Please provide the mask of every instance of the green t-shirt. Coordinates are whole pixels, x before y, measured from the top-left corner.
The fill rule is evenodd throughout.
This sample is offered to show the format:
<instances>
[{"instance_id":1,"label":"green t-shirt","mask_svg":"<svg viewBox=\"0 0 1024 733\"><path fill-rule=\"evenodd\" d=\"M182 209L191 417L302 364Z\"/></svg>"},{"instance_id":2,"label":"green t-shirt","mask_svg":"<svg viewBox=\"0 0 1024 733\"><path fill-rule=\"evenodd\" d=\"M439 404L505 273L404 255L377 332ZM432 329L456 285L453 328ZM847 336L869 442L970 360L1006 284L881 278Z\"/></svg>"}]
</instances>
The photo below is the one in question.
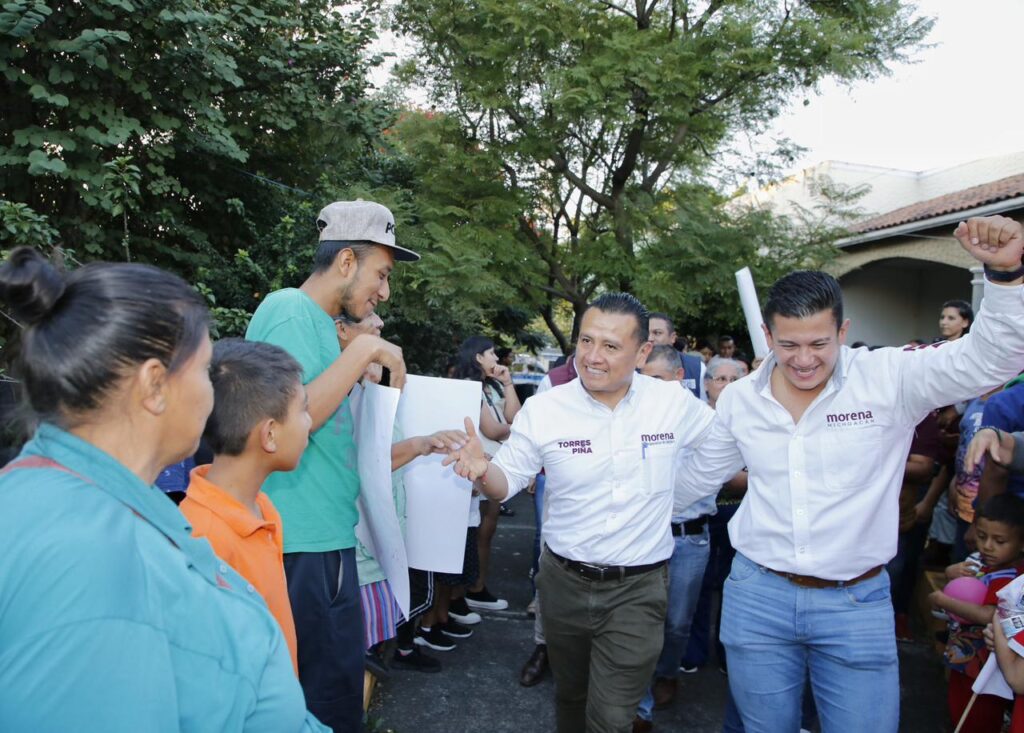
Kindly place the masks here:
<instances>
[{"instance_id":1,"label":"green t-shirt","mask_svg":"<svg viewBox=\"0 0 1024 733\"><path fill-rule=\"evenodd\" d=\"M353 419L347 397L323 426L311 434L308 446L295 471L271 473L263 487L282 516L285 552L324 552L355 547L356 542L354 528L358 520L357 499L360 490L356 448L353 437ZM271 343L284 349L303 366L303 383L310 383L337 359L341 352L333 319L301 290L290 288L271 293L258 307L247 329L246 339Z\"/></svg>"}]
</instances>

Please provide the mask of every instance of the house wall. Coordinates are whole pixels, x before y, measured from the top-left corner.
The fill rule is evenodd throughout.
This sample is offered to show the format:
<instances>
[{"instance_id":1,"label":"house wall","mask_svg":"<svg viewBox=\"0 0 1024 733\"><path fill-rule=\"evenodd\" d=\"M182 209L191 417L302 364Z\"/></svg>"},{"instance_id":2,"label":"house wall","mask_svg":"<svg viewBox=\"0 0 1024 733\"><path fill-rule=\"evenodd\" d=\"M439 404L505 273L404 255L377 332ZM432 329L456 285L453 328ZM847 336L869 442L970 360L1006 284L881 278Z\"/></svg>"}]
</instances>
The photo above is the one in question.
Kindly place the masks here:
<instances>
[{"instance_id":1,"label":"house wall","mask_svg":"<svg viewBox=\"0 0 1024 733\"><path fill-rule=\"evenodd\" d=\"M956 298L971 301L971 274L969 270L945 264L900 258L874 261L841 277L846 315L852 321L846 342L864 341L872 345L902 345L915 338L928 341L938 335L937 324L942 302Z\"/></svg>"}]
</instances>

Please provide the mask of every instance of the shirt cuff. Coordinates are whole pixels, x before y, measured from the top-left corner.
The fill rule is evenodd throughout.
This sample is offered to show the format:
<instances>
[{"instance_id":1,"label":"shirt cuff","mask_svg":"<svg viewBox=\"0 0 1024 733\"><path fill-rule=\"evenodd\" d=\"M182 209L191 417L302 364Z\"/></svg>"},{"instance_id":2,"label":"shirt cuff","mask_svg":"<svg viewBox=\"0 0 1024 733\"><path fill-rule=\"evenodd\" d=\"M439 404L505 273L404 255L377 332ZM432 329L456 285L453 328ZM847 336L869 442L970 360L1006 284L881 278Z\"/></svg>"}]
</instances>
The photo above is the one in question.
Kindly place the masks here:
<instances>
[{"instance_id":1,"label":"shirt cuff","mask_svg":"<svg viewBox=\"0 0 1024 733\"><path fill-rule=\"evenodd\" d=\"M995 313L1019 313L1024 311L1024 286L1018 285L1014 286L994 284L985 277L984 286L984 292L983 307Z\"/></svg>"}]
</instances>

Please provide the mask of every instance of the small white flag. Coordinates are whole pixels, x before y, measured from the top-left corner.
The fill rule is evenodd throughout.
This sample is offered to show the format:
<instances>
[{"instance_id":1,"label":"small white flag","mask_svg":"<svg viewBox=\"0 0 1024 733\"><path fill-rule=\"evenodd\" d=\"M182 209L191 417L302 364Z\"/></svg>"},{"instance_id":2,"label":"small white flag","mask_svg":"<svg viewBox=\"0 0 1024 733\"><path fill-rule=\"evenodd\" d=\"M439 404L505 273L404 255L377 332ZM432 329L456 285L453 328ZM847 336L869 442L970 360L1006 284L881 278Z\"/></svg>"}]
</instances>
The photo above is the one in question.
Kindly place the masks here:
<instances>
[{"instance_id":1,"label":"small white flag","mask_svg":"<svg viewBox=\"0 0 1024 733\"><path fill-rule=\"evenodd\" d=\"M985 694L998 696L1010 700L1014 700L1014 693L1006 681L998 665L996 654L991 654L982 669L972 686L972 692L979 694Z\"/></svg>"}]
</instances>

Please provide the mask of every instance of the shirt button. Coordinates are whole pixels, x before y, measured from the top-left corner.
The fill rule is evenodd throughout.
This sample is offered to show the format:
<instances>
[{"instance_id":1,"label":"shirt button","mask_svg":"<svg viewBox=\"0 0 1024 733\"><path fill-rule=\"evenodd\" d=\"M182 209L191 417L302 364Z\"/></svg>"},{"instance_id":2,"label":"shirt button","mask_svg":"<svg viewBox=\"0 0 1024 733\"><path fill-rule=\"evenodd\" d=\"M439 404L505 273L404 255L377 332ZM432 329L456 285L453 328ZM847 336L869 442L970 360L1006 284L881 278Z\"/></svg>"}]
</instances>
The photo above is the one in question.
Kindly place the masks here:
<instances>
[{"instance_id":1,"label":"shirt button","mask_svg":"<svg viewBox=\"0 0 1024 733\"><path fill-rule=\"evenodd\" d=\"M802 546L798 548L798 552L801 553L805 553L806 551L806 547L804 546Z\"/></svg>"},{"instance_id":2,"label":"shirt button","mask_svg":"<svg viewBox=\"0 0 1024 733\"><path fill-rule=\"evenodd\" d=\"M800 478L801 476L801 472L799 471L795 471L794 473L794 477L796 478Z\"/></svg>"},{"instance_id":3,"label":"shirt button","mask_svg":"<svg viewBox=\"0 0 1024 733\"><path fill-rule=\"evenodd\" d=\"M223 564L220 564L218 570L222 573L227 573L228 569L227 565L222 563Z\"/></svg>"},{"instance_id":4,"label":"shirt button","mask_svg":"<svg viewBox=\"0 0 1024 733\"><path fill-rule=\"evenodd\" d=\"M797 509L796 514L799 516L803 516L804 514L804 510L802 509Z\"/></svg>"},{"instance_id":5,"label":"shirt button","mask_svg":"<svg viewBox=\"0 0 1024 733\"><path fill-rule=\"evenodd\" d=\"M254 585L248 583L247 588L247 589L249 593L254 593L255 589Z\"/></svg>"}]
</instances>

